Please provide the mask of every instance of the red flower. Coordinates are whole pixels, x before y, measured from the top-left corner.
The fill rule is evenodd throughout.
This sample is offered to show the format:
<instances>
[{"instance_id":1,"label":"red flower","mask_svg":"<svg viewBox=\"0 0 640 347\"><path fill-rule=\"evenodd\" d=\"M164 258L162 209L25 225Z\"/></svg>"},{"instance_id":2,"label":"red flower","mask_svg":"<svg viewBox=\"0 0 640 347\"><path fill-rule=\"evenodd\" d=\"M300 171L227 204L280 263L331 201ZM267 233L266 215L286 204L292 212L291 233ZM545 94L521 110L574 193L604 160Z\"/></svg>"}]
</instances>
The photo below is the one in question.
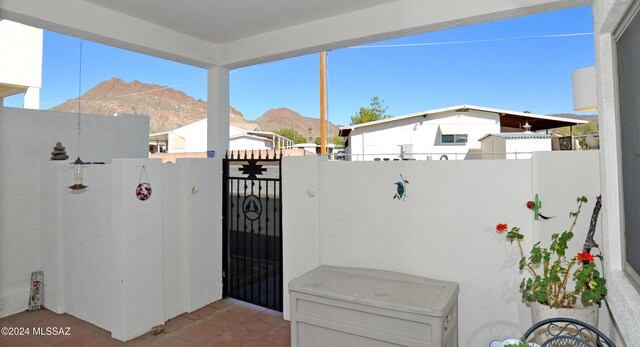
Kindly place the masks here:
<instances>
[{"instance_id":1,"label":"red flower","mask_svg":"<svg viewBox=\"0 0 640 347\"><path fill-rule=\"evenodd\" d=\"M508 228L507 224L498 224L496 227L496 231L499 233L501 233L507 230Z\"/></svg>"},{"instance_id":2,"label":"red flower","mask_svg":"<svg viewBox=\"0 0 640 347\"><path fill-rule=\"evenodd\" d=\"M593 262L595 257L588 252L584 252L582 253L578 253L577 257L579 261L581 261L585 260L589 262Z\"/></svg>"},{"instance_id":3,"label":"red flower","mask_svg":"<svg viewBox=\"0 0 640 347\"><path fill-rule=\"evenodd\" d=\"M526 208L533 209L535 207L535 203L532 201L528 201L526 205L528 207Z\"/></svg>"}]
</instances>

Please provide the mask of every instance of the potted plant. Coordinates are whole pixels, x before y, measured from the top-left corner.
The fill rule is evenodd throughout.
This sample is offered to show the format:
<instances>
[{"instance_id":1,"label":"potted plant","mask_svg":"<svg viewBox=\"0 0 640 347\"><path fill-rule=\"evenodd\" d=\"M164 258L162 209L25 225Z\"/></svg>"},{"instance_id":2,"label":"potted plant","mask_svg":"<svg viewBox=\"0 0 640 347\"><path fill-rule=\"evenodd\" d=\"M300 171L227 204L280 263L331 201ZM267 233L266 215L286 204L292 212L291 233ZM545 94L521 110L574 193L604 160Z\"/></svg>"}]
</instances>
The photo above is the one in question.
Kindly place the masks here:
<instances>
[{"instance_id":1,"label":"potted plant","mask_svg":"<svg viewBox=\"0 0 640 347\"><path fill-rule=\"evenodd\" d=\"M543 247L539 241L535 243L529 253L525 254L522 243L524 236L518 227L509 228L506 224L497 224L496 232L502 233L506 232L506 239L511 243L516 242L520 252L519 269L531 275L521 281L520 288L523 299L531 304L533 323L552 317L566 317L579 319L595 326L597 325L597 314L600 303L607 293L606 282L598 270L594 261L595 257L602 259L601 255L592 255L588 240L594 232L590 231L584 251L574 255L567 254L568 244L574 237L573 231L581 211L583 204L587 202L587 198L583 196L577 199L577 210L569 214L572 221L570 228L560 233L551 235L551 244L547 247ZM596 211L599 211L599 199L593 215L597 217ZM592 229L595 230L595 219L592 219Z\"/></svg>"}]
</instances>

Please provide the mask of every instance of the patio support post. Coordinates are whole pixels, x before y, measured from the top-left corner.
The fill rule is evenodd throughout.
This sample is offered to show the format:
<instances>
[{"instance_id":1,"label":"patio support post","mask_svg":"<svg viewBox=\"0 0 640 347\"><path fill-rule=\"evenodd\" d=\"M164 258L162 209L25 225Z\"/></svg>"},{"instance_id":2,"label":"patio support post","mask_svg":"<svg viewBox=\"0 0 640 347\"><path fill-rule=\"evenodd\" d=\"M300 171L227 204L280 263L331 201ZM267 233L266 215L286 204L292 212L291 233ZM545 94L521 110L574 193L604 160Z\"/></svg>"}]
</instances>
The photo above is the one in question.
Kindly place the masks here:
<instances>
[{"instance_id":1,"label":"patio support post","mask_svg":"<svg viewBox=\"0 0 640 347\"><path fill-rule=\"evenodd\" d=\"M25 93L23 105L24 108L29 109L40 109L40 88L34 87L28 87Z\"/></svg>"},{"instance_id":2,"label":"patio support post","mask_svg":"<svg viewBox=\"0 0 640 347\"><path fill-rule=\"evenodd\" d=\"M217 66L208 69L208 94L207 147L208 151L213 151L213 158L206 162L208 166L206 180L209 180L211 196L207 201L206 206L198 205L196 199L203 199L203 195L193 197L194 208L189 208L186 226L186 256L186 311L191 312L221 298L222 294L222 159L229 147L229 69ZM193 161L190 165L203 165ZM191 171L187 168L187 174L191 176ZM211 158L211 152L207 155Z\"/></svg>"},{"instance_id":3,"label":"patio support post","mask_svg":"<svg viewBox=\"0 0 640 347\"><path fill-rule=\"evenodd\" d=\"M222 158L229 145L229 72L228 68L216 66L208 70L208 101L207 142L207 150L215 150L215 158Z\"/></svg>"}]
</instances>

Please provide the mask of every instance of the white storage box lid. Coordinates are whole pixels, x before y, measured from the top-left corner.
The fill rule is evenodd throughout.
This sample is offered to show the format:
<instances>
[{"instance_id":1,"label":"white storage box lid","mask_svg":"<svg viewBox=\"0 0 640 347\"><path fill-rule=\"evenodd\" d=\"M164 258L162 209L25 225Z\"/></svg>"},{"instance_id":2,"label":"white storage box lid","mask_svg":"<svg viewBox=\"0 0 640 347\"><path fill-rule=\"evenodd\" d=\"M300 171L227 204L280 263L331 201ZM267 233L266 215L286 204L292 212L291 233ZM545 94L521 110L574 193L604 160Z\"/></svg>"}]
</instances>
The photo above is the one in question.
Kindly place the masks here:
<instances>
[{"instance_id":1,"label":"white storage box lid","mask_svg":"<svg viewBox=\"0 0 640 347\"><path fill-rule=\"evenodd\" d=\"M456 282L442 281L411 275L388 271L358 268L338 267L323 265L289 282L290 291L361 304L382 308L430 316L443 317L457 300L459 286Z\"/></svg>"}]
</instances>

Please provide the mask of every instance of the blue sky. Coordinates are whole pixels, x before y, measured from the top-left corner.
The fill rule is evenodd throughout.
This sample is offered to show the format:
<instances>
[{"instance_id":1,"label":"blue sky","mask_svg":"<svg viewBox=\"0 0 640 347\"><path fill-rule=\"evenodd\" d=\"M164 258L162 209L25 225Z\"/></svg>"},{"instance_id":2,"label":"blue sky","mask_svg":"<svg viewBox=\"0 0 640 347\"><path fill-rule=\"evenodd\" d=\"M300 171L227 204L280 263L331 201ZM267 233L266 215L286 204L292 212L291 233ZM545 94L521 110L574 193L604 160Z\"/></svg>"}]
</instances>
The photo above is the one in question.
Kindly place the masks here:
<instances>
[{"instance_id":1,"label":"blue sky","mask_svg":"<svg viewBox=\"0 0 640 347\"><path fill-rule=\"evenodd\" d=\"M327 82L328 86L328 119L337 124L349 124L350 117L362 106L367 106L372 96L377 96L384 100L390 114L397 116L435 108L467 104L543 114L572 112L571 70L595 64L593 35L586 35L546 38L531 38L538 36L584 33L593 33L591 7L581 7L572 9L496 22L470 26L375 43L369 45L402 45L382 48L346 48L328 52ZM231 72L231 105L243 113L247 119L255 119L271 108L288 107L308 117L319 118L319 53L235 70ZM172 86L196 98L206 100L206 70L85 41L83 45L82 74L82 93L110 77L118 77L128 82L138 80L147 83ZM79 39L45 31L43 65L43 86L41 92L41 108L47 109L78 95ZM21 98L10 98L4 102L8 106L20 106ZM461 42L466 43L407 46L402 44Z\"/></svg>"}]
</instances>

